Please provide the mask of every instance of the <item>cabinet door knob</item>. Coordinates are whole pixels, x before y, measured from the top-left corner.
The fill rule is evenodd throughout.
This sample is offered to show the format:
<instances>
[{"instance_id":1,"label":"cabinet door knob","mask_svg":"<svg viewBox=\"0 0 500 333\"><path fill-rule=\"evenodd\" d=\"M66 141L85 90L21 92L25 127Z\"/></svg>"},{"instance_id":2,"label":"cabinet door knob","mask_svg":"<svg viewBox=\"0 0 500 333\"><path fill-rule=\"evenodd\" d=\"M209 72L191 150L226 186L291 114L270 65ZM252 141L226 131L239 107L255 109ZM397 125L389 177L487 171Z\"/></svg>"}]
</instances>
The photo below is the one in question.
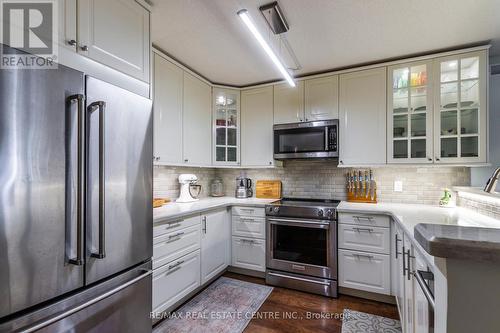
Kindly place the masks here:
<instances>
[{"instance_id":1,"label":"cabinet door knob","mask_svg":"<svg viewBox=\"0 0 500 333\"><path fill-rule=\"evenodd\" d=\"M89 49L87 45L84 45L80 47L81 50L87 52Z\"/></svg>"},{"instance_id":2,"label":"cabinet door knob","mask_svg":"<svg viewBox=\"0 0 500 333\"><path fill-rule=\"evenodd\" d=\"M428 161L432 161L432 158L428 157L428 159L427 157Z\"/></svg>"},{"instance_id":3,"label":"cabinet door knob","mask_svg":"<svg viewBox=\"0 0 500 333\"><path fill-rule=\"evenodd\" d=\"M69 41L68 39L67 44L71 46L75 46L77 44L76 40L72 39L70 40Z\"/></svg>"},{"instance_id":4,"label":"cabinet door knob","mask_svg":"<svg viewBox=\"0 0 500 333\"><path fill-rule=\"evenodd\" d=\"M270 160L269 165L272 165L272 161L271 162Z\"/></svg>"},{"instance_id":5,"label":"cabinet door knob","mask_svg":"<svg viewBox=\"0 0 500 333\"><path fill-rule=\"evenodd\" d=\"M437 156L435 159L436 161L440 161L440 160Z\"/></svg>"},{"instance_id":6,"label":"cabinet door knob","mask_svg":"<svg viewBox=\"0 0 500 333\"><path fill-rule=\"evenodd\" d=\"M343 161L341 160L340 159L339 164L343 164Z\"/></svg>"},{"instance_id":7,"label":"cabinet door knob","mask_svg":"<svg viewBox=\"0 0 500 333\"><path fill-rule=\"evenodd\" d=\"M184 162L188 162L188 159L184 159Z\"/></svg>"}]
</instances>

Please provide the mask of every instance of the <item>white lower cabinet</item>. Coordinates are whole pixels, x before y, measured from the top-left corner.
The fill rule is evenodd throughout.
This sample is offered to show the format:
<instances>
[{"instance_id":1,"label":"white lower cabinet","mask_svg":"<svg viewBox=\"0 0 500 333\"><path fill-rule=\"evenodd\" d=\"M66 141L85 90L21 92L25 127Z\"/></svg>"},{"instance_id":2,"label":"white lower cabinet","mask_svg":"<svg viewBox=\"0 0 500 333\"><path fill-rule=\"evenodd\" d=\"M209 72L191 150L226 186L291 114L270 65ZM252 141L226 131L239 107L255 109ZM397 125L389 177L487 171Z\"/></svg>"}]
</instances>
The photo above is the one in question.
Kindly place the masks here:
<instances>
[{"instance_id":1,"label":"white lower cabinet","mask_svg":"<svg viewBox=\"0 0 500 333\"><path fill-rule=\"evenodd\" d=\"M339 249L339 286L349 288L382 294L390 294L390 256L386 255Z\"/></svg>"},{"instance_id":2,"label":"white lower cabinet","mask_svg":"<svg viewBox=\"0 0 500 333\"><path fill-rule=\"evenodd\" d=\"M249 237L265 239L265 233L266 223L265 218L250 217L244 216L233 216L232 221L232 235L234 236Z\"/></svg>"},{"instance_id":3,"label":"white lower cabinet","mask_svg":"<svg viewBox=\"0 0 500 333\"><path fill-rule=\"evenodd\" d=\"M419 285L417 281L415 281L414 286L414 315L415 333L429 333L429 321L434 319L429 317L429 303L422 289ZM415 267L416 271L427 271L428 267L422 255L416 250L414 251L415 259Z\"/></svg>"},{"instance_id":4,"label":"white lower cabinet","mask_svg":"<svg viewBox=\"0 0 500 333\"><path fill-rule=\"evenodd\" d=\"M403 232L399 226L394 222L392 227L391 258L392 262L391 267L391 273L392 293L396 299L398 310L400 316L401 322L404 322L404 279L405 277L403 272L404 268L403 253Z\"/></svg>"},{"instance_id":5,"label":"white lower cabinet","mask_svg":"<svg viewBox=\"0 0 500 333\"><path fill-rule=\"evenodd\" d=\"M153 312L158 313L164 311L200 286L200 250L191 253L169 263L155 270L153 274Z\"/></svg>"},{"instance_id":6,"label":"white lower cabinet","mask_svg":"<svg viewBox=\"0 0 500 333\"><path fill-rule=\"evenodd\" d=\"M232 266L242 268L264 272L266 268L265 263L265 246L266 248L265 240L239 237L232 236Z\"/></svg>"},{"instance_id":7,"label":"white lower cabinet","mask_svg":"<svg viewBox=\"0 0 500 333\"><path fill-rule=\"evenodd\" d=\"M190 227L176 231L172 231L157 237L153 238L153 270L177 258L200 248L200 229L198 224Z\"/></svg>"},{"instance_id":8,"label":"white lower cabinet","mask_svg":"<svg viewBox=\"0 0 500 333\"><path fill-rule=\"evenodd\" d=\"M339 224L338 229L338 247L342 249L349 249L370 252L385 254L390 254L390 228L374 227L362 227L357 225Z\"/></svg>"},{"instance_id":9,"label":"white lower cabinet","mask_svg":"<svg viewBox=\"0 0 500 333\"><path fill-rule=\"evenodd\" d=\"M229 213L225 210L202 215L201 249L201 281L203 285L218 274L225 270L229 263L230 253L230 241Z\"/></svg>"},{"instance_id":10,"label":"white lower cabinet","mask_svg":"<svg viewBox=\"0 0 500 333\"><path fill-rule=\"evenodd\" d=\"M402 259L405 261L403 271L404 269L404 295L405 317L403 325L403 332L408 333L414 333L414 279L413 275L414 269L413 264L414 252L413 247L409 238L405 235L403 240L404 244L404 250L405 254Z\"/></svg>"}]
</instances>

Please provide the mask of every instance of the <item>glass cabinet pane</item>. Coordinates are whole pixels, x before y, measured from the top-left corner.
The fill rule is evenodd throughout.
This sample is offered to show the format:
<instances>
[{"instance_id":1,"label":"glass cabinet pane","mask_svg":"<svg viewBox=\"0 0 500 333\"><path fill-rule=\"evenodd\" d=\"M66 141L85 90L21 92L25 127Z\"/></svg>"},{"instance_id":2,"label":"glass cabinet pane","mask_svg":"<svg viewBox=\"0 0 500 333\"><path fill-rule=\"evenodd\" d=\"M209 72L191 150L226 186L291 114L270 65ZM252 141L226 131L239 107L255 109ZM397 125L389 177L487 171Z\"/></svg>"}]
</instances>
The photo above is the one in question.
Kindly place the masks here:
<instances>
[{"instance_id":1,"label":"glass cabinet pane","mask_svg":"<svg viewBox=\"0 0 500 333\"><path fill-rule=\"evenodd\" d=\"M460 101L460 107L477 107L479 104L479 80L470 80L461 82Z\"/></svg>"},{"instance_id":2,"label":"glass cabinet pane","mask_svg":"<svg viewBox=\"0 0 500 333\"><path fill-rule=\"evenodd\" d=\"M446 61L441 63L441 82L447 82L454 81L458 80L458 61L456 60L449 60L451 61Z\"/></svg>"},{"instance_id":3,"label":"glass cabinet pane","mask_svg":"<svg viewBox=\"0 0 500 333\"><path fill-rule=\"evenodd\" d=\"M413 66L411 67L410 80L410 85L414 87L415 86L422 86L427 84L427 75L426 66L424 63L423 65Z\"/></svg>"},{"instance_id":4,"label":"glass cabinet pane","mask_svg":"<svg viewBox=\"0 0 500 333\"><path fill-rule=\"evenodd\" d=\"M227 145L232 146L236 146L237 144L237 133L235 128L228 128L227 131Z\"/></svg>"},{"instance_id":5,"label":"glass cabinet pane","mask_svg":"<svg viewBox=\"0 0 500 333\"><path fill-rule=\"evenodd\" d=\"M216 121L215 119L216 126L226 126L226 110L224 109L217 109L216 112Z\"/></svg>"},{"instance_id":6,"label":"glass cabinet pane","mask_svg":"<svg viewBox=\"0 0 500 333\"><path fill-rule=\"evenodd\" d=\"M416 112L420 112L428 110L427 109L427 91L426 87L419 87L417 88L412 88L411 91L411 101L412 111Z\"/></svg>"},{"instance_id":7,"label":"glass cabinet pane","mask_svg":"<svg viewBox=\"0 0 500 333\"><path fill-rule=\"evenodd\" d=\"M425 158L426 156L426 139L413 139L415 140L411 140L411 158Z\"/></svg>"},{"instance_id":8,"label":"glass cabinet pane","mask_svg":"<svg viewBox=\"0 0 500 333\"><path fill-rule=\"evenodd\" d=\"M393 137L396 138L407 137L408 135L408 115L394 115L393 132Z\"/></svg>"},{"instance_id":9,"label":"glass cabinet pane","mask_svg":"<svg viewBox=\"0 0 500 333\"><path fill-rule=\"evenodd\" d=\"M400 68L402 69L397 69L393 71L393 89L397 89L404 88L408 87L409 73L409 69L407 68Z\"/></svg>"},{"instance_id":10,"label":"glass cabinet pane","mask_svg":"<svg viewBox=\"0 0 500 333\"><path fill-rule=\"evenodd\" d=\"M228 147L227 150L227 160L231 162L236 162L237 160L237 149L234 147Z\"/></svg>"},{"instance_id":11,"label":"glass cabinet pane","mask_svg":"<svg viewBox=\"0 0 500 333\"><path fill-rule=\"evenodd\" d=\"M420 113L418 114L412 114L411 117L411 136L413 137L417 137L426 136L426 114L424 113Z\"/></svg>"},{"instance_id":12,"label":"glass cabinet pane","mask_svg":"<svg viewBox=\"0 0 500 333\"><path fill-rule=\"evenodd\" d=\"M216 161L226 161L226 148L224 147L216 147Z\"/></svg>"},{"instance_id":13,"label":"glass cabinet pane","mask_svg":"<svg viewBox=\"0 0 500 333\"><path fill-rule=\"evenodd\" d=\"M408 112L409 103L408 94L408 89L398 89L393 92L393 113L401 113Z\"/></svg>"},{"instance_id":14,"label":"glass cabinet pane","mask_svg":"<svg viewBox=\"0 0 500 333\"><path fill-rule=\"evenodd\" d=\"M467 79L478 78L479 76L479 57L470 57L472 58L467 58L461 59L461 67L460 65L461 71L461 79L463 80Z\"/></svg>"},{"instance_id":15,"label":"glass cabinet pane","mask_svg":"<svg viewBox=\"0 0 500 333\"><path fill-rule=\"evenodd\" d=\"M478 109L466 109L460 111L461 127L461 134L478 134Z\"/></svg>"},{"instance_id":16,"label":"glass cabinet pane","mask_svg":"<svg viewBox=\"0 0 500 333\"><path fill-rule=\"evenodd\" d=\"M441 141L441 157L456 157L458 156L457 151L457 138L442 138Z\"/></svg>"},{"instance_id":17,"label":"glass cabinet pane","mask_svg":"<svg viewBox=\"0 0 500 333\"><path fill-rule=\"evenodd\" d=\"M474 136L470 137L462 137L461 140L461 156L464 157L478 157L478 138L477 136Z\"/></svg>"},{"instance_id":18,"label":"glass cabinet pane","mask_svg":"<svg viewBox=\"0 0 500 333\"><path fill-rule=\"evenodd\" d=\"M442 111L440 115L441 117L440 121L441 125L441 135L456 135L457 133L457 111L455 110L453 111Z\"/></svg>"},{"instance_id":19,"label":"glass cabinet pane","mask_svg":"<svg viewBox=\"0 0 500 333\"><path fill-rule=\"evenodd\" d=\"M397 140L393 141L393 158L397 159L402 158L406 159L407 157L408 159L408 141L406 140Z\"/></svg>"},{"instance_id":20,"label":"glass cabinet pane","mask_svg":"<svg viewBox=\"0 0 500 333\"><path fill-rule=\"evenodd\" d=\"M441 108L444 109L457 108L458 98L458 87L457 83L444 83L446 84L441 84Z\"/></svg>"},{"instance_id":21,"label":"glass cabinet pane","mask_svg":"<svg viewBox=\"0 0 500 333\"><path fill-rule=\"evenodd\" d=\"M217 128L216 131L216 145L225 145L226 143L226 128Z\"/></svg>"},{"instance_id":22,"label":"glass cabinet pane","mask_svg":"<svg viewBox=\"0 0 500 333\"><path fill-rule=\"evenodd\" d=\"M236 127L237 125L237 111L235 110L228 109L227 112L228 113L227 120L227 126L232 127Z\"/></svg>"}]
</instances>

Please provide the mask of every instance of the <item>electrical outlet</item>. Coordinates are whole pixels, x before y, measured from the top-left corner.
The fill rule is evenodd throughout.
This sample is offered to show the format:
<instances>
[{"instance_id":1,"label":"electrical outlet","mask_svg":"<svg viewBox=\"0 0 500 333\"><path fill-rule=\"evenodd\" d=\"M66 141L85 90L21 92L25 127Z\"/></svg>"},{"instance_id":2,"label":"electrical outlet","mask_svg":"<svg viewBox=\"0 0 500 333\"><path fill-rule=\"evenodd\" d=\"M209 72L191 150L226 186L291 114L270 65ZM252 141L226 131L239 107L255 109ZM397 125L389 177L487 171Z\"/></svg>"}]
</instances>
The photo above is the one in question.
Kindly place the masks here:
<instances>
[{"instance_id":1,"label":"electrical outlet","mask_svg":"<svg viewBox=\"0 0 500 333\"><path fill-rule=\"evenodd\" d=\"M394 182L394 191L397 192L402 192L403 190L403 182L399 180L398 180Z\"/></svg>"}]
</instances>

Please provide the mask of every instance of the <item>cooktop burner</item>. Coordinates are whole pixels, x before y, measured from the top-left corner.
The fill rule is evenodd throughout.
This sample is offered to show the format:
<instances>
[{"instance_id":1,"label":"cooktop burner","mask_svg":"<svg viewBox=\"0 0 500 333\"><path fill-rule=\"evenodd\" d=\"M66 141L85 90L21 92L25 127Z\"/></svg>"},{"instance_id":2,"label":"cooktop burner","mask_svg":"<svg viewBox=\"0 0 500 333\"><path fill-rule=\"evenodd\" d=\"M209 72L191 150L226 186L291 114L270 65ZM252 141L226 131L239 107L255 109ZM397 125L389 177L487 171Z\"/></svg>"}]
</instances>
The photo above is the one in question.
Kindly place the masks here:
<instances>
[{"instance_id":1,"label":"cooktop burner","mask_svg":"<svg viewBox=\"0 0 500 333\"><path fill-rule=\"evenodd\" d=\"M340 202L339 200L317 199L291 198L284 198L266 205L266 216L301 218L335 220L336 218L336 208Z\"/></svg>"}]
</instances>

